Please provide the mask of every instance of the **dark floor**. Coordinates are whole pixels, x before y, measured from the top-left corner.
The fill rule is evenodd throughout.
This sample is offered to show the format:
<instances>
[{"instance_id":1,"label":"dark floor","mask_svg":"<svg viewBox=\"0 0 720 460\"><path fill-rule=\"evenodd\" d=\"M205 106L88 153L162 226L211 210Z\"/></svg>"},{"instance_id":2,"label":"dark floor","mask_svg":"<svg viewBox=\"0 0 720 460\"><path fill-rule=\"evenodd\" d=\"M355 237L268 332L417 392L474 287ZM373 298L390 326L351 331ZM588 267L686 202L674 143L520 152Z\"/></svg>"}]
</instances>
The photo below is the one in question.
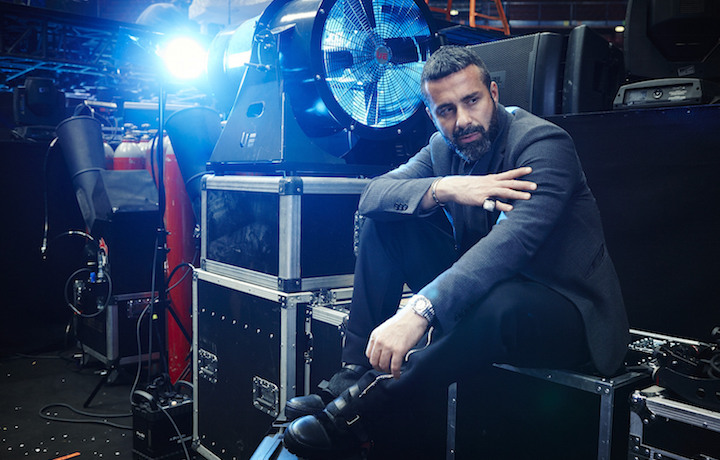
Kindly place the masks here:
<instances>
[{"instance_id":1,"label":"dark floor","mask_svg":"<svg viewBox=\"0 0 720 460\"><path fill-rule=\"evenodd\" d=\"M65 337L63 324L44 328L20 326L32 322L27 320L13 328L0 320L0 460L38 459L46 460L103 458L108 459L133 459L133 423L130 398L137 369L136 364L128 364L108 383L101 386L87 408L82 407L101 381L105 367L93 359L83 365L82 353ZM596 457L598 413L597 395L493 368L492 378L468 382L464 387L459 385L458 399L464 402L457 407L457 458L464 460L482 458L586 459ZM444 394L413 405L415 411L412 416L398 412L397 419L389 418L378 425L385 439L376 433L376 445L368 458L375 460L420 460L444 458L445 420L440 414L448 408ZM627 438L626 434L615 437L612 458L626 458ZM137 384L139 389L147 388L147 377L142 372ZM71 412L68 406L88 413L83 415ZM627 415L617 414L617 420L627 420ZM188 457L201 457L190 449ZM439 444L432 441L432 432L438 437ZM119 418L109 418L113 414L127 415ZM60 421L62 417L76 422ZM626 395L618 400L629 401ZM442 408L430 403L435 400ZM289 455L277 458L296 458Z\"/></svg>"},{"instance_id":2,"label":"dark floor","mask_svg":"<svg viewBox=\"0 0 720 460\"><path fill-rule=\"evenodd\" d=\"M0 360L0 423L2 432L0 442L0 458L10 459L111 458L125 459L132 458L132 417L127 416L131 412L130 391L133 377L122 375L113 382L102 386L87 408L82 407L102 378L100 372L104 368L95 362L82 366L75 347L60 351L47 352L35 355L14 355ZM40 410L46 417L68 419L76 421L71 423L57 420L48 420L41 417ZM75 414L67 406L90 413L94 416ZM114 414L126 414L124 418L109 418ZM110 427L106 422L116 425Z\"/></svg>"},{"instance_id":3,"label":"dark floor","mask_svg":"<svg viewBox=\"0 0 720 460\"><path fill-rule=\"evenodd\" d=\"M0 459L6 460L24 459L53 460L101 458L106 459L133 459L133 422L130 397L136 370L134 363L124 367L112 383L102 384L87 408L82 407L102 379L103 366L95 360L81 366L82 355L77 347L66 347L60 351L48 351L31 354L17 353L0 358ZM272 458L297 459L286 452L280 454L278 450ZM370 458L386 460L397 456L389 457L381 452L377 452ZM199 458L198 454L189 449L188 455L193 459ZM142 374L139 384L147 386L147 378ZM70 407L83 412L79 414L72 411ZM127 415L116 419L111 415ZM76 422L62 421L58 419L70 419ZM412 455L414 459L427 457ZM181 455L172 458L185 458Z\"/></svg>"}]
</instances>

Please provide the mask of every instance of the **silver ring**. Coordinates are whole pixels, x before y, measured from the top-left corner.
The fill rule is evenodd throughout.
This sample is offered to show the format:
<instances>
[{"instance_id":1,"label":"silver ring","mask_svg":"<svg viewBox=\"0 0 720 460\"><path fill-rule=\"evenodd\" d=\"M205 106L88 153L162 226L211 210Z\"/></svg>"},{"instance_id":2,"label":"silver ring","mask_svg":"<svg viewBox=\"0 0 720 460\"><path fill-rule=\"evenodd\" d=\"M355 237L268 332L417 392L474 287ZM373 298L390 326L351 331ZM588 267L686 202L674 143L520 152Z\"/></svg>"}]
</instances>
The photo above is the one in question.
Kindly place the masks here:
<instances>
[{"instance_id":1,"label":"silver ring","mask_svg":"<svg viewBox=\"0 0 720 460\"><path fill-rule=\"evenodd\" d=\"M484 209L489 212L494 212L496 207L496 201L488 199L486 199L483 204L483 209Z\"/></svg>"}]
</instances>

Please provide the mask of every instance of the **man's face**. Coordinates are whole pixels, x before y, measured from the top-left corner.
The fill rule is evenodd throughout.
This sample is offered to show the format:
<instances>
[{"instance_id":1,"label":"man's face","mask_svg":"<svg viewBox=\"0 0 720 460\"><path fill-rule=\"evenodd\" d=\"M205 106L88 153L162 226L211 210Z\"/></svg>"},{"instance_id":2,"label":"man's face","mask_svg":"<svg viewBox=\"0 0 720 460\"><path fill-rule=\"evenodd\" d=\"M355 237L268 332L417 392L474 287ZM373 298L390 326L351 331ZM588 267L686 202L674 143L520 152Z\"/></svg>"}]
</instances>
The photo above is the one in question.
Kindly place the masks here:
<instances>
[{"instance_id":1,"label":"man's face","mask_svg":"<svg viewBox=\"0 0 720 460\"><path fill-rule=\"evenodd\" d=\"M460 156L469 161L475 161L490 150L491 144L497 135L497 112L498 89L496 83L492 81L490 91L482 80L481 70L473 64L460 71L438 80L424 82L429 103L426 109L440 132L448 143Z\"/></svg>"}]
</instances>

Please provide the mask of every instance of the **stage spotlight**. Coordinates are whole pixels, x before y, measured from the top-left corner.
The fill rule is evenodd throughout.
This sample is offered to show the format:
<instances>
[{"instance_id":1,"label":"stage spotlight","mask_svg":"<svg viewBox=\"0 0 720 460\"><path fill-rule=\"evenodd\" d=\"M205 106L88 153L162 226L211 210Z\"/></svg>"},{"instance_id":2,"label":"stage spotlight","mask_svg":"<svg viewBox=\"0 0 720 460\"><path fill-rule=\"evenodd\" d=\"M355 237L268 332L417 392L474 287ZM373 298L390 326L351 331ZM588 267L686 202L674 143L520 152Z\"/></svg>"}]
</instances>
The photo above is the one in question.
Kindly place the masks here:
<instances>
[{"instance_id":1,"label":"stage spotlight","mask_svg":"<svg viewBox=\"0 0 720 460\"><path fill-rule=\"evenodd\" d=\"M176 79L181 80L191 80L196 79L203 75L206 71L207 65L207 50L197 41L189 37L178 37L170 40L159 48L157 52L171 76Z\"/></svg>"}]
</instances>

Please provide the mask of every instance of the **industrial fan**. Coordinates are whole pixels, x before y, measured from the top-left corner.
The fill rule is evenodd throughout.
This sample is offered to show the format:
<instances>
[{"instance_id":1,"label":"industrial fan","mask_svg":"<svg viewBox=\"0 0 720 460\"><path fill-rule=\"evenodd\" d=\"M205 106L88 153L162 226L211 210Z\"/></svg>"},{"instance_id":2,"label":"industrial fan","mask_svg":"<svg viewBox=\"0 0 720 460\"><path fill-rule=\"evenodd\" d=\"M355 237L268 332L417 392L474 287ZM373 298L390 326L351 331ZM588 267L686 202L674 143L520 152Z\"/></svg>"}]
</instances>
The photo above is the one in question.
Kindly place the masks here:
<instances>
[{"instance_id":1,"label":"industrial fan","mask_svg":"<svg viewBox=\"0 0 720 460\"><path fill-rule=\"evenodd\" d=\"M428 123L422 107L419 83L423 65L434 45L434 33L425 2L413 0L277 0L270 4L256 22L251 43L245 47L251 52L250 60L243 65L237 95L226 126L209 160L214 170L265 168L309 172L330 172L348 164L387 165L418 150L418 142L427 141ZM234 55L226 52L223 59L226 70ZM248 26L241 26L237 32L248 36Z\"/></svg>"}]
</instances>

